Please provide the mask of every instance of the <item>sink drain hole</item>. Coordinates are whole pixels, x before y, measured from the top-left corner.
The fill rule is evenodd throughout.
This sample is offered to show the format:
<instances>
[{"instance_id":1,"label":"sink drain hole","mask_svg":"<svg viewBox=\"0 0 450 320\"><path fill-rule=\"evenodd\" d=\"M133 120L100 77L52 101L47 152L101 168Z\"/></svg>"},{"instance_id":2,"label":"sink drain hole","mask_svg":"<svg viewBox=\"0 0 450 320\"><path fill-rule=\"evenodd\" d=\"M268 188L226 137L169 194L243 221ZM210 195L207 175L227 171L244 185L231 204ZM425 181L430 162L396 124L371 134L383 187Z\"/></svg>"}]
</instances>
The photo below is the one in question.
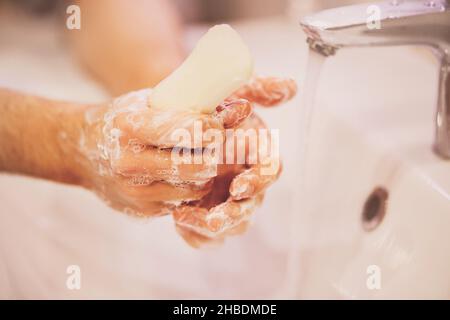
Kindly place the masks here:
<instances>
[{"instance_id":1,"label":"sink drain hole","mask_svg":"<svg viewBox=\"0 0 450 320\"><path fill-rule=\"evenodd\" d=\"M371 231L375 229L380 224L384 217L387 209L388 192L385 188L381 187L376 187L368 197L364 205L362 215L362 222L363 226L366 231Z\"/></svg>"}]
</instances>

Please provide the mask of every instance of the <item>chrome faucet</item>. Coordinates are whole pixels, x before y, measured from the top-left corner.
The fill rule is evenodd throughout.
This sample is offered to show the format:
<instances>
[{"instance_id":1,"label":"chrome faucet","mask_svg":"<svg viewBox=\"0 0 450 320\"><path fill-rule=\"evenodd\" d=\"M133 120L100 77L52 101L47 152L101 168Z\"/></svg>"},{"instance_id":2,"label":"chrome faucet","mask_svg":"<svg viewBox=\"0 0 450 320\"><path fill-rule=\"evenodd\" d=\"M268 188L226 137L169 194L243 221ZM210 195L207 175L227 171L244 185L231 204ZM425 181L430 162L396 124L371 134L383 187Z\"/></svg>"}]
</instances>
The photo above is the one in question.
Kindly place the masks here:
<instances>
[{"instance_id":1,"label":"chrome faucet","mask_svg":"<svg viewBox=\"0 0 450 320\"><path fill-rule=\"evenodd\" d=\"M343 47L366 46L388 46L412 44L423 45L432 48L440 62L439 83L436 118L436 128L434 149L438 155L450 160L450 0L391 0L388 1L341 7L322 11L302 19L301 25L308 37L307 41L311 49L327 56L335 54L338 49Z\"/></svg>"}]
</instances>

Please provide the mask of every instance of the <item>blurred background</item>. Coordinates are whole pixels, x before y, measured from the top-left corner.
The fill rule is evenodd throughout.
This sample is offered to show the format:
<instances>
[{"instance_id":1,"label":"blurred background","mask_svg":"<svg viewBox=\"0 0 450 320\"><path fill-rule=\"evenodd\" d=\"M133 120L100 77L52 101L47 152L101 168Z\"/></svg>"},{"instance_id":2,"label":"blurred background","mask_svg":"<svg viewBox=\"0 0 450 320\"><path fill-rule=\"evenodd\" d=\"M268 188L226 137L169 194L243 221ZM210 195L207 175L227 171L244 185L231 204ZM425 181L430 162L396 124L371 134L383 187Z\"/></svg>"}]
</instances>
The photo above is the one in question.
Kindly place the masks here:
<instances>
[{"instance_id":1,"label":"blurred background","mask_svg":"<svg viewBox=\"0 0 450 320\"><path fill-rule=\"evenodd\" d=\"M258 18L280 15L290 14L294 15L299 14L307 14L312 12L334 7L365 2L360 0L259 0L249 0L245 1L237 0L173 0L185 20L189 22L197 22L201 21L216 22L223 20L239 19ZM31 12L38 14L44 14L54 12L58 6L64 5L64 1L42 0L2 0L2 2L8 2L13 3Z\"/></svg>"}]
</instances>

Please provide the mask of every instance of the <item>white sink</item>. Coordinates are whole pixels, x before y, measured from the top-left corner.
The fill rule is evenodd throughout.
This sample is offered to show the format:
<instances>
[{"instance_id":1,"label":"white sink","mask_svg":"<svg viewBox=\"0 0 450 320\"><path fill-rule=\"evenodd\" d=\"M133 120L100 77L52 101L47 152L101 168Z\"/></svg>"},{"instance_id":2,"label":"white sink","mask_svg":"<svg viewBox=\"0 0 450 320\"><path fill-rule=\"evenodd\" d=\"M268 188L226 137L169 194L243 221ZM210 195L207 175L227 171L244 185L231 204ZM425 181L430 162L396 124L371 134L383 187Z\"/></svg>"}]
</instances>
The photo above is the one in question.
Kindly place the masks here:
<instances>
[{"instance_id":1,"label":"white sink","mask_svg":"<svg viewBox=\"0 0 450 320\"><path fill-rule=\"evenodd\" d=\"M345 49L326 62L319 87L311 137L306 184L310 186L307 196L310 209L295 221L302 226L298 230L305 234L299 238L301 250L298 264L299 272L296 297L305 298L450 298L450 161L443 160L432 153L435 104L437 85L437 67L428 51L403 47L378 49ZM380 187L385 190L387 198L384 218L370 232L364 228L363 219L364 206L373 191ZM372 265L380 271L380 289L369 288L366 282L372 274Z\"/></svg>"}]
</instances>

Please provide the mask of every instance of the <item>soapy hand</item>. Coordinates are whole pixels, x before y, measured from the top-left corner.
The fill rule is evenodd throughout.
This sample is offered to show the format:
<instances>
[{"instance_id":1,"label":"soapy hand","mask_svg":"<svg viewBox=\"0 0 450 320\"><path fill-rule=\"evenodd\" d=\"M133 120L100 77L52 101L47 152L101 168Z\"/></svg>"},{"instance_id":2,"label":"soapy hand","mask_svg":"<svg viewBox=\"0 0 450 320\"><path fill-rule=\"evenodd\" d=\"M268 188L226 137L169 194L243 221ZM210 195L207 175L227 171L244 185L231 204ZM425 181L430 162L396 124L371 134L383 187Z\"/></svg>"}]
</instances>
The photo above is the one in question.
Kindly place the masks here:
<instances>
[{"instance_id":1,"label":"soapy hand","mask_svg":"<svg viewBox=\"0 0 450 320\"><path fill-rule=\"evenodd\" d=\"M164 110L160 111L149 107L147 100L150 89L130 93L115 99L110 105L92 107L85 112L85 128L80 140L80 150L88 160L87 170L89 177L88 187L92 189L111 206L119 210L138 216L152 216L168 214L179 204L201 199L210 191L213 179L217 174L217 164L209 161L197 164L175 163L172 158L172 148L176 142L170 136L175 129L183 129L193 133L195 123L201 123L203 130L214 129L221 131L228 127L239 124L251 111L250 105L245 99L229 108L210 114Z\"/></svg>"},{"instance_id":2,"label":"soapy hand","mask_svg":"<svg viewBox=\"0 0 450 320\"><path fill-rule=\"evenodd\" d=\"M244 142L246 136L234 135L235 142L233 146L245 145L246 164L219 164L218 169L218 175L214 180L212 191L198 202L176 208L173 214L177 230L188 243L194 247L209 243L221 243L225 237L243 233L247 229L251 215L264 198L265 189L277 179L281 172L281 162L277 154L270 154L254 163L250 159L255 151L249 150L249 145ZM292 79L272 78L256 78L248 84L239 89L226 100L245 99L252 103L267 107L275 106L292 98L296 93L297 89L296 84ZM256 131L267 128L263 121L254 112L235 128L244 130L251 129ZM258 148L268 147L260 139L258 135ZM272 166L271 170L267 170L267 165Z\"/></svg>"},{"instance_id":3,"label":"soapy hand","mask_svg":"<svg viewBox=\"0 0 450 320\"><path fill-rule=\"evenodd\" d=\"M203 133L213 128L225 136L225 130L233 128L264 128L264 124L257 116L251 113L251 102L269 101L264 105L272 105L290 98L295 94L295 83L291 80L282 80L271 78L256 80L244 90L240 90L217 107L215 112L211 114L172 109L159 110L148 106L149 89L133 92L115 99L110 105L92 107L85 112L85 125L80 140L80 150L87 160L86 171L89 177L87 186L94 191L112 207L135 216L154 216L173 214L177 229L186 241L195 247L207 242L222 240L225 236L242 232L248 224L248 218L262 199L265 188L279 176L279 168L271 174L261 174L261 162L254 164L220 164L213 158L204 157L201 163L191 161L180 163L173 158L174 147L179 148L181 144L173 138L173 132L182 129L195 136L196 124L200 124ZM206 148L210 142L202 139L200 149ZM189 149L189 155L193 158L195 153Z\"/></svg>"},{"instance_id":4,"label":"soapy hand","mask_svg":"<svg viewBox=\"0 0 450 320\"><path fill-rule=\"evenodd\" d=\"M195 248L207 243L221 243L225 237L243 233L249 225L251 215L262 201L265 189L276 180L281 172L280 159L274 158L266 159L262 163L275 164L274 170L268 173L261 170L261 163L249 164L246 160L246 164L219 164L218 169L218 174L213 183L211 191L199 201L183 206L177 207L173 214L177 230L188 243ZM240 125L238 129L261 129L267 127L257 115L252 114ZM235 146L239 145L237 141L246 139L242 136L235 136ZM250 151L246 145L246 159L249 159Z\"/></svg>"}]
</instances>

